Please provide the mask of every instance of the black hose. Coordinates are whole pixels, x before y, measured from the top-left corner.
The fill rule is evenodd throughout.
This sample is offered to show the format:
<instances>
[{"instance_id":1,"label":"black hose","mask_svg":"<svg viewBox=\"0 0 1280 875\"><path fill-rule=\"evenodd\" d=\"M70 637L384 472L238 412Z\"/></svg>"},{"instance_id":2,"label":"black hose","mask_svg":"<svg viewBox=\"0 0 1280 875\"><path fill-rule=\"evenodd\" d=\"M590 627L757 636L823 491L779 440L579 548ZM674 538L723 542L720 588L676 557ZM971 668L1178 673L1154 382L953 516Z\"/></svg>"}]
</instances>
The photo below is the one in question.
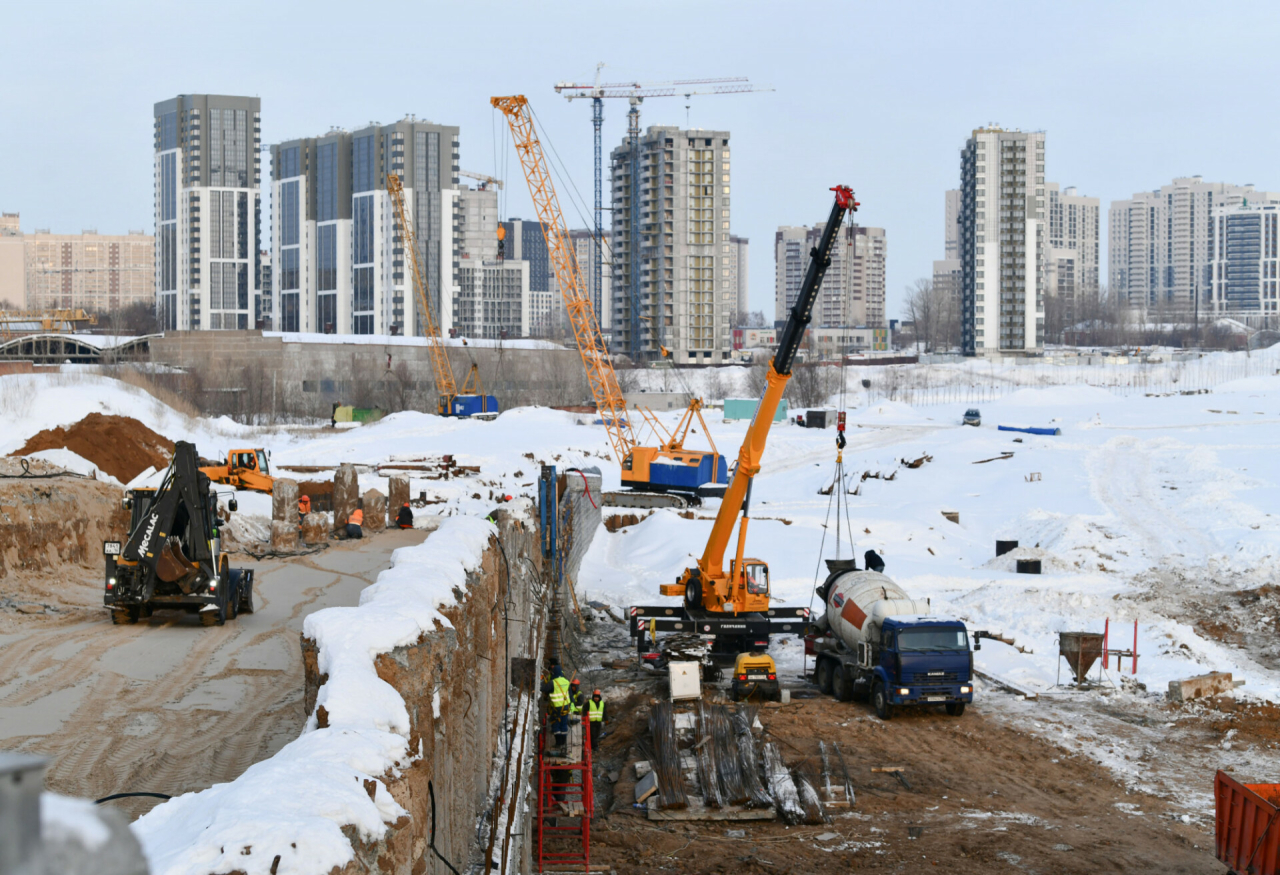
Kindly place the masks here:
<instances>
[{"instance_id":1,"label":"black hose","mask_svg":"<svg viewBox=\"0 0 1280 875\"><path fill-rule=\"evenodd\" d=\"M95 479L82 474L64 470L56 473L34 474L30 472L29 460L25 457L18 457L18 461L23 473L15 475L11 474L0 474L0 479L49 479L61 477L72 477L80 479Z\"/></svg>"},{"instance_id":2,"label":"black hose","mask_svg":"<svg viewBox=\"0 0 1280 875\"><path fill-rule=\"evenodd\" d=\"M132 797L144 797L157 798L163 800L168 800L173 797L165 794L146 792L125 792L111 795L95 800L95 805L118 799Z\"/></svg>"},{"instance_id":3,"label":"black hose","mask_svg":"<svg viewBox=\"0 0 1280 875\"><path fill-rule=\"evenodd\" d=\"M431 809L431 826L429 847L442 862L456 875L461 875L458 871L438 850L435 845L436 825L436 806L432 781L428 781L428 786Z\"/></svg>"}]
</instances>

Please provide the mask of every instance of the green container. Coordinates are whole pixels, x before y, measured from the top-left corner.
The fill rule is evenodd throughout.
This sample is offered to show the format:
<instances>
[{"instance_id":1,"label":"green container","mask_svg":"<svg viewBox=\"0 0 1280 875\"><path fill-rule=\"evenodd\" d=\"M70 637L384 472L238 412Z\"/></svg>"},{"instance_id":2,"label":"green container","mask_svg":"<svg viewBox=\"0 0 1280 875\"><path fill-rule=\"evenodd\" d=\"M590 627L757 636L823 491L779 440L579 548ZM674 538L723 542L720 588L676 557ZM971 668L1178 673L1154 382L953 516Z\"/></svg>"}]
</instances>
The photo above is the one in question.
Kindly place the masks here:
<instances>
[{"instance_id":1,"label":"green container","mask_svg":"<svg viewBox=\"0 0 1280 875\"><path fill-rule=\"evenodd\" d=\"M724 421L748 420L754 417L759 403L759 399L724 399ZM788 402L783 398L774 414L773 422L779 422L785 420L788 416Z\"/></svg>"}]
</instances>

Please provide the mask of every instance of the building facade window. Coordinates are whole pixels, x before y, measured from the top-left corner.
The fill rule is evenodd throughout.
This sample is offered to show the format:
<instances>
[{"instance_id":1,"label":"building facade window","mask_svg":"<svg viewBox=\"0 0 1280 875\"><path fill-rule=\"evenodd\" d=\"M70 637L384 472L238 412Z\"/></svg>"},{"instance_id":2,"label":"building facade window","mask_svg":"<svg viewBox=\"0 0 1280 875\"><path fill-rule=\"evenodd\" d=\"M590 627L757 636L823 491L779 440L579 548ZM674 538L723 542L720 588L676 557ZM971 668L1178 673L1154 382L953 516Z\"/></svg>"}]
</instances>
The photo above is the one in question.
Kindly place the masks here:
<instances>
[{"instance_id":1,"label":"building facade window","mask_svg":"<svg viewBox=\"0 0 1280 875\"><path fill-rule=\"evenodd\" d=\"M321 225L317 230L317 290L322 292L337 290L337 234L338 226L335 224Z\"/></svg>"},{"instance_id":2,"label":"building facade window","mask_svg":"<svg viewBox=\"0 0 1280 875\"><path fill-rule=\"evenodd\" d=\"M327 143L319 146L317 153L317 221L322 222L337 220L337 196L338 182L337 143Z\"/></svg>"},{"instance_id":3,"label":"building facade window","mask_svg":"<svg viewBox=\"0 0 1280 875\"><path fill-rule=\"evenodd\" d=\"M354 138L352 156L353 165L352 172L352 192L361 192L373 190L374 186L375 138L371 135Z\"/></svg>"},{"instance_id":4,"label":"building facade window","mask_svg":"<svg viewBox=\"0 0 1280 875\"><path fill-rule=\"evenodd\" d=\"M299 210L299 184L296 180L281 184L281 203L280 207L281 227L281 246L287 246L299 244L300 231Z\"/></svg>"}]
</instances>

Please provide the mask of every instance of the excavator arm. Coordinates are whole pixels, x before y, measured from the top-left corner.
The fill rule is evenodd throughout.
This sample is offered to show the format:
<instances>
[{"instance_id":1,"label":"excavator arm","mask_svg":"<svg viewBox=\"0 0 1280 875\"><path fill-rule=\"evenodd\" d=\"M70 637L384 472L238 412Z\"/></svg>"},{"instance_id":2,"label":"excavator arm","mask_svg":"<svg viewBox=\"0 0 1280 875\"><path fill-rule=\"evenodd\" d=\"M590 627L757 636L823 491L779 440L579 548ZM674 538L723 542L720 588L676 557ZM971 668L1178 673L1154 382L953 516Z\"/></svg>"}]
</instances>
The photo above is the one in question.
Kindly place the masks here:
<instances>
[{"instance_id":1,"label":"excavator arm","mask_svg":"<svg viewBox=\"0 0 1280 875\"><path fill-rule=\"evenodd\" d=\"M736 467L728 485L703 554L695 567L688 569L675 587L662 587L665 595L683 595L690 606L715 611L768 610L768 594L749 592L743 558L752 482L758 472L772 422L791 374L792 365L811 318L811 312L824 276L831 262L830 254L838 231L847 213L858 208L852 190L846 186L835 186L835 200L818 246L813 250L802 287L779 339L779 347L772 361L763 395L739 451ZM727 574L724 568L725 554L739 516L741 520L733 575Z\"/></svg>"},{"instance_id":2,"label":"excavator arm","mask_svg":"<svg viewBox=\"0 0 1280 875\"><path fill-rule=\"evenodd\" d=\"M199 470L196 449L192 443L178 441L170 466L147 511L130 534L123 550L123 557L144 567L151 576L171 581L192 571L201 570L207 579L215 576L212 533L216 527L211 517L208 477Z\"/></svg>"}]
</instances>

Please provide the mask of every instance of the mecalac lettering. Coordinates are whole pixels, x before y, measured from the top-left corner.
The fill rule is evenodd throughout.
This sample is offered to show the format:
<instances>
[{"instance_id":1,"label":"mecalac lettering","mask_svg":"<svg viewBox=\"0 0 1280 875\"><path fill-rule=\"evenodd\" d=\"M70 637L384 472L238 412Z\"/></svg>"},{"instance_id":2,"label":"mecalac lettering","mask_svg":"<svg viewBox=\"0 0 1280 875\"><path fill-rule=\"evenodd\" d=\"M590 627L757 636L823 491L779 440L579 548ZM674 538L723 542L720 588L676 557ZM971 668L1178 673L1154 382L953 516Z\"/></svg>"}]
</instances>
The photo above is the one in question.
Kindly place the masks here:
<instances>
[{"instance_id":1,"label":"mecalac lettering","mask_svg":"<svg viewBox=\"0 0 1280 875\"><path fill-rule=\"evenodd\" d=\"M150 522L139 545L138 551L139 555L146 554L149 542L154 532L158 519L158 514L152 514L150 517Z\"/></svg>"}]
</instances>

